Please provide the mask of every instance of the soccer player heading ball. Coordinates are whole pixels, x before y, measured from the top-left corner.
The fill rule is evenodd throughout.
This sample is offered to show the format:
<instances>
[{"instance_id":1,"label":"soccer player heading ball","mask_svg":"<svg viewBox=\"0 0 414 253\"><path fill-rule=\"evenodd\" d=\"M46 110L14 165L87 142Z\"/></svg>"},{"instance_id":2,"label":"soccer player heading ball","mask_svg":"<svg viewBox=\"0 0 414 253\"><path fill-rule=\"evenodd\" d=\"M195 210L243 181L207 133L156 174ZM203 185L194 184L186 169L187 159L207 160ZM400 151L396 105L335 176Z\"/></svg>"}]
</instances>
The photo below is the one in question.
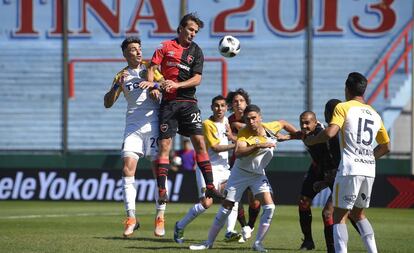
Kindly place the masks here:
<instances>
[{"instance_id":1,"label":"soccer player heading ball","mask_svg":"<svg viewBox=\"0 0 414 253\"><path fill-rule=\"evenodd\" d=\"M155 72L161 65L161 72L166 80L161 82L156 85L155 89L163 91L162 102L160 108L159 119L160 129L159 154L157 170L157 181L161 203L168 201L168 197L165 184L170 166L169 155L172 145L172 139L177 132L190 138L196 152L196 161L202 172L206 183L206 197L214 197L223 198L222 194L214 188L212 170L203 135L201 115L197 104L197 100L195 94L196 90L196 86L200 85L202 77L204 58L201 48L193 41L196 35L204 25L202 21L193 13L183 16L177 29L178 36L174 39L165 41L157 48L152 57L150 70L148 74L148 80L153 81Z\"/></svg>"}]
</instances>

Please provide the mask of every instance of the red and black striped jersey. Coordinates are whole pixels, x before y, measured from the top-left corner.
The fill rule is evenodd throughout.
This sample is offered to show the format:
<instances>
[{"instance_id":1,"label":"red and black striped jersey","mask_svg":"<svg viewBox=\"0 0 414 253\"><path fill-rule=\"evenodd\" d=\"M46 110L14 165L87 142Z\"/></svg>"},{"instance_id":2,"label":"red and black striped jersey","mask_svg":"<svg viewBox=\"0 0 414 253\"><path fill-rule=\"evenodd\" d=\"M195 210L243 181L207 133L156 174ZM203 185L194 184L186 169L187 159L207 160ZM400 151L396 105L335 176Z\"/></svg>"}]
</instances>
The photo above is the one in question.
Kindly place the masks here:
<instances>
[{"instance_id":1,"label":"red and black striped jersey","mask_svg":"<svg viewBox=\"0 0 414 253\"><path fill-rule=\"evenodd\" d=\"M182 47L178 42L177 38L175 39L162 42L159 48L157 48L152 57L152 64L161 66L161 72L165 79L177 82L185 81L191 78L196 74L202 75L204 59L203 53L200 47L193 41L187 48ZM191 100L196 101L196 97L195 94L196 90L195 86L190 88L184 88L168 92L164 92L163 97L164 100Z\"/></svg>"}]
</instances>

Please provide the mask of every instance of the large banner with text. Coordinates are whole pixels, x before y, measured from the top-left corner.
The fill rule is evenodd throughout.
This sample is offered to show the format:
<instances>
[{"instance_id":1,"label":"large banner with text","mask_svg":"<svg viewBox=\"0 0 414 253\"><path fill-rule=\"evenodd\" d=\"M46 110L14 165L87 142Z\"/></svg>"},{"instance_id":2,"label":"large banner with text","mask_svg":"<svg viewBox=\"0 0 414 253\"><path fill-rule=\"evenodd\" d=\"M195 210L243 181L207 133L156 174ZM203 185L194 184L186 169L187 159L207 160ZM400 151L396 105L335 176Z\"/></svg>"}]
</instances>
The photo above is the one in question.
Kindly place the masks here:
<instances>
[{"instance_id":1,"label":"large banner with text","mask_svg":"<svg viewBox=\"0 0 414 253\"><path fill-rule=\"evenodd\" d=\"M116 170L92 169L75 169L71 170L57 169L52 170L38 169L1 169L0 174L0 200L38 200L61 201L122 201L122 187L121 172ZM371 200L371 207L410 208L414 207L414 178L409 176L401 176L379 175L376 179ZM304 174L299 172L269 172L268 177L275 194L274 198L277 204L290 205L296 205ZM168 182L169 193L171 202L178 202L195 203L198 199L196 185L195 174L190 172L170 173ZM151 170L138 170L136 180L137 202L153 202L156 189L156 182L152 177Z\"/></svg>"}]
</instances>

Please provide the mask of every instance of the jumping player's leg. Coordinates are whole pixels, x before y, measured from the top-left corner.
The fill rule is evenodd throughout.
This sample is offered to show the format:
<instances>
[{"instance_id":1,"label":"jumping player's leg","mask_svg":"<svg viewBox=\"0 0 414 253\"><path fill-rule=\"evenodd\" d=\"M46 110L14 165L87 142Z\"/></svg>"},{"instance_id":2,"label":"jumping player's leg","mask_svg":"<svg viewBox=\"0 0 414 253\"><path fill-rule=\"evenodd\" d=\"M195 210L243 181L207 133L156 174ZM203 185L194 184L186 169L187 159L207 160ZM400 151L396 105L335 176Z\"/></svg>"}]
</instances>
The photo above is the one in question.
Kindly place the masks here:
<instances>
[{"instance_id":1,"label":"jumping player's leg","mask_svg":"<svg viewBox=\"0 0 414 253\"><path fill-rule=\"evenodd\" d=\"M191 135L190 138L194 147L196 154L196 160L199 167L203 175L206 185L206 192L205 194L208 199L213 197L217 198L222 199L224 198L222 194L216 189L213 182L214 180L213 175L212 168L207 151L203 135L195 134L197 135Z\"/></svg>"},{"instance_id":2,"label":"jumping player's leg","mask_svg":"<svg viewBox=\"0 0 414 253\"><path fill-rule=\"evenodd\" d=\"M135 177L135 173L137 164L139 159L137 154L132 152L123 152L124 159L123 157L124 164L122 172L123 176L122 177L122 182L123 198L127 217L125 221L125 229L123 235L124 237L128 237L133 235L135 229L139 228L139 223L135 216L135 209L136 211L135 202L136 196Z\"/></svg>"},{"instance_id":3,"label":"jumping player's leg","mask_svg":"<svg viewBox=\"0 0 414 253\"><path fill-rule=\"evenodd\" d=\"M212 168L207 151L204 139L202 126L202 122L199 109L196 103L190 102L178 102L177 105L177 114L181 121L177 121L178 127L178 133L190 137L193 146L196 153L196 160L199 167L204 177L206 185L206 192L205 194L207 198L215 197L222 199L224 198L222 194L214 187L213 180Z\"/></svg>"},{"instance_id":4,"label":"jumping player's leg","mask_svg":"<svg viewBox=\"0 0 414 253\"><path fill-rule=\"evenodd\" d=\"M163 237L165 234L165 218L164 216L166 208L166 203L160 203L159 200L159 191L158 186L155 190L154 197L155 195L155 200L156 214L154 224L154 235L158 237ZM152 161L152 168L154 179L157 179L157 171L156 173L157 167L157 161L156 159ZM167 192L167 197L168 195L168 190Z\"/></svg>"},{"instance_id":5,"label":"jumping player's leg","mask_svg":"<svg viewBox=\"0 0 414 253\"><path fill-rule=\"evenodd\" d=\"M166 186L167 179L168 175L168 171L170 167L169 158L169 154L171 149L172 143L172 138L165 138L167 139L163 139L159 140L159 154L157 162L156 160L157 166L157 184L159 193L159 197L158 202L161 204L168 202L168 198Z\"/></svg>"},{"instance_id":6,"label":"jumping player's leg","mask_svg":"<svg viewBox=\"0 0 414 253\"><path fill-rule=\"evenodd\" d=\"M158 150L158 158L156 162L157 186L158 186L159 196L158 202L161 204L168 202L168 198L166 186L168 171L170 168L169 156L172 145L172 138L176 135L178 127L178 123L175 115L178 109L176 104L172 102L164 101L161 105L159 111L159 127Z\"/></svg>"}]
</instances>

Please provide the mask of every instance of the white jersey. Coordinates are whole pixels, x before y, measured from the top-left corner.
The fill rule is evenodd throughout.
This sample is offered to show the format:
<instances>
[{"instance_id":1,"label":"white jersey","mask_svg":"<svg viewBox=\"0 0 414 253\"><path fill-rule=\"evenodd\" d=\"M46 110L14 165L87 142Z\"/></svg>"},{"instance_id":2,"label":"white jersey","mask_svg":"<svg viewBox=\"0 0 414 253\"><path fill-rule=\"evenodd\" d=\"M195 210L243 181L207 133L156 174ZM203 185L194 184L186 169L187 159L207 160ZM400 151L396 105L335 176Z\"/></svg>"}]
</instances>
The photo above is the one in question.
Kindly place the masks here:
<instances>
[{"instance_id":1,"label":"white jersey","mask_svg":"<svg viewBox=\"0 0 414 253\"><path fill-rule=\"evenodd\" d=\"M355 100L345 102L340 103L336 106L330 124L338 125L341 129L341 140L342 158L338 170L338 175L344 176L351 175L358 175L362 176L375 177L375 166L376 164L374 154L374 138L378 144L385 144L389 142L389 138L380 116L378 114L371 106L359 102Z\"/></svg>"},{"instance_id":2,"label":"white jersey","mask_svg":"<svg viewBox=\"0 0 414 253\"><path fill-rule=\"evenodd\" d=\"M220 166L224 168L229 169L228 160L229 156L227 151L220 152L218 153L212 150L211 147L217 145L228 145L229 141L226 134L226 125L228 125L228 121L227 117L224 117L222 122L216 122L209 118L203 122L203 130L209 157L212 167L216 166Z\"/></svg>"},{"instance_id":3,"label":"white jersey","mask_svg":"<svg viewBox=\"0 0 414 253\"><path fill-rule=\"evenodd\" d=\"M137 69L126 68L129 74L124 81L122 88L125 98L127 102L126 123L125 130L125 137L131 133L135 132L135 131L144 127L146 128L151 127L147 125L158 126L158 118L159 102L149 97L149 89L142 89L138 87L139 83L147 80L147 68L144 64L140 64ZM123 71L122 69L117 75L115 79L119 78Z\"/></svg>"},{"instance_id":4,"label":"white jersey","mask_svg":"<svg viewBox=\"0 0 414 253\"><path fill-rule=\"evenodd\" d=\"M247 156L237 158L234 165L234 168L238 168L252 173L265 175L265 167L269 164L273 157L274 147L270 148L262 148L251 154ZM275 137L278 132L282 129L280 122L276 121L266 123L262 123L263 126L269 134L266 136L259 136L255 135L252 131L245 127L239 131L238 136L238 142L246 142L248 146L259 143L275 143L278 141Z\"/></svg>"}]
</instances>

